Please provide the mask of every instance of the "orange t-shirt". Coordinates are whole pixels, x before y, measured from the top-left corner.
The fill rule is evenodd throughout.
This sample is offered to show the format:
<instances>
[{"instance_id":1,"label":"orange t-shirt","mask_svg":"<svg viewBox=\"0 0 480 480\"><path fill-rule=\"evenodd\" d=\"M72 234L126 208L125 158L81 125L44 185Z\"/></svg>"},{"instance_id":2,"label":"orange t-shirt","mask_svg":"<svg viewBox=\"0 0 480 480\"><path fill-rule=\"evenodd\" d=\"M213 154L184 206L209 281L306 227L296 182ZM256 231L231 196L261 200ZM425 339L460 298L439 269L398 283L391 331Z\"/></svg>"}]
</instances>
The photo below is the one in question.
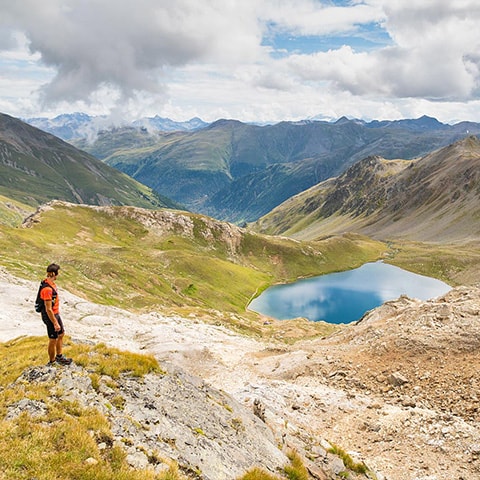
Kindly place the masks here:
<instances>
[{"instance_id":1,"label":"orange t-shirt","mask_svg":"<svg viewBox=\"0 0 480 480\"><path fill-rule=\"evenodd\" d=\"M58 291L56 285L53 281L48 278L44 280L50 285L45 287L41 290L40 295L41 299L45 301L48 300L52 300L53 296L53 289L57 292L57 296L52 308L54 314L58 314L59 312L59 300Z\"/></svg>"}]
</instances>

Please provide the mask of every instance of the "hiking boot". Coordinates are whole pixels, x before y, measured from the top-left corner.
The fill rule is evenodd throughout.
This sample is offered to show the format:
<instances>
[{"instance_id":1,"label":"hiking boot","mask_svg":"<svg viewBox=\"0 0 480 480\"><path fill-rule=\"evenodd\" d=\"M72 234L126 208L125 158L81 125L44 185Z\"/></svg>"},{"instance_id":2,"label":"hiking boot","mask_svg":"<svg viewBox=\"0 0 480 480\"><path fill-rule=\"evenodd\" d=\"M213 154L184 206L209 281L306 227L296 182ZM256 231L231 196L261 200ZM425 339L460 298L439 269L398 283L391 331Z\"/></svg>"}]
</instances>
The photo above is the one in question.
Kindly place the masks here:
<instances>
[{"instance_id":1,"label":"hiking boot","mask_svg":"<svg viewBox=\"0 0 480 480\"><path fill-rule=\"evenodd\" d=\"M62 354L63 355L57 355L55 361L60 364L63 365L70 365L72 362L72 358L68 358L66 357Z\"/></svg>"},{"instance_id":2,"label":"hiking boot","mask_svg":"<svg viewBox=\"0 0 480 480\"><path fill-rule=\"evenodd\" d=\"M50 367L55 366L57 362L55 361L57 360L52 360L54 361L49 361L46 365Z\"/></svg>"}]
</instances>

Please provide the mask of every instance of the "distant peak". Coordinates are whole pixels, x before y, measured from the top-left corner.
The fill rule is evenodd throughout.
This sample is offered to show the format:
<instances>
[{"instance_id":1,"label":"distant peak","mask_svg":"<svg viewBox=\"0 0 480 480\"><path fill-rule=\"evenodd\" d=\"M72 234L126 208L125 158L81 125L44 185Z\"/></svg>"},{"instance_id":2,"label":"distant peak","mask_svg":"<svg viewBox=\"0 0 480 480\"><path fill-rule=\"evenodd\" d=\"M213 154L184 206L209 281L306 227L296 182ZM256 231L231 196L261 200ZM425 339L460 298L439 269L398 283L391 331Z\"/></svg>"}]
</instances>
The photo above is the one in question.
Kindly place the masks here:
<instances>
[{"instance_id":1,"label":"distant peak","mask_svg":"<svg viewBox=\"0 0 480 480\"><path fill-rule=\"evenodd\" d=\"M338 120L333 123L337 125L340 124L348 123L351 121L345 116L343 116L338 119Z\"/></svg>"},{"instance_id":2,"label":"distant peak","mask_svg":"<svg viewBox=\"0 0 480 480\"><path fill-rule=\"evenodd\" d=\"M425 115L422 115L418 120L419 122L424 123L439 125L444 125L436 119L436 118Z\"/></svg>"},{"instance_id":3,"label":"distant peak","mask_svg":"<svg viewBox=\"0 0 480 480\"><path fill-rule=\"evenodd\" d=\"M240 121L232 119L218 119L210 124L209 127L209 128L227 125L238 125L242 123Z\"/></svg>"},{"instance_id":4,"label":"distant peak","mask_svg":"<svg viewBox=\"0 0 480 480\"><path fill-rule=\"evenodd\" d=\"M433 117L426 115L421 115L423 116L419 117L419 120L431 120L437 122L439 121L434 117Z\"/></svg>"}]
</instances>

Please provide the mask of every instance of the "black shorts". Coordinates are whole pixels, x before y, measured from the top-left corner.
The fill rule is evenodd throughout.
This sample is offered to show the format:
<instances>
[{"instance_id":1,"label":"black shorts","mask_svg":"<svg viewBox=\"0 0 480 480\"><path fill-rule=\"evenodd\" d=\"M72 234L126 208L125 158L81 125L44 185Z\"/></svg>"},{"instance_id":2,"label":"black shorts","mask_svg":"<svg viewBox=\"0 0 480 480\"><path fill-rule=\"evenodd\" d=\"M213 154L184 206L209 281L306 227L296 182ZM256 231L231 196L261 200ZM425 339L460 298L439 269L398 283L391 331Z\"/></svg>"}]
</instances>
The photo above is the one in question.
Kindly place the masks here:
<instances>
[{"instance_id":1,"label":"black shorts","mask_svg":"<svg viewBox=\"0 0 480 480\"><path fill-rule=\"evenodd\" d=\"M57 339L60 335L64 334L64 328L63 323L59 314L55 314L55 316L61 328L59 331L56 331L52 322L48 316L47 312L42 312L42 319L46 326L47 326L47 330L48 336L51 339Z\"/></svg>"}]
</instances>

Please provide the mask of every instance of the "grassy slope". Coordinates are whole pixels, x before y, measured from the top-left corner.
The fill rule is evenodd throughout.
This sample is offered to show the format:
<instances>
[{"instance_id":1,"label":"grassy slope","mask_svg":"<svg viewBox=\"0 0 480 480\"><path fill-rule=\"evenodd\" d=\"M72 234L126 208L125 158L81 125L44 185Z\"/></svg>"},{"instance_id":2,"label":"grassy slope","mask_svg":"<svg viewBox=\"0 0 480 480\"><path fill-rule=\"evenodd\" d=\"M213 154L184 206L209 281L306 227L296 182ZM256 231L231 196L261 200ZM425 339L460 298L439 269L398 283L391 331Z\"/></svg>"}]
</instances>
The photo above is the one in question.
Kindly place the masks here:
<instances>
[{"instance_id":1,"label":"grassy slope","mask_svg":"<svg viewBox=\"0 0 480 480\"><path fill-rule=\"evenodd\" d=\"M0 114L0 194L25 204L36 206L54 199L60 199L77 203L98 204L138 205L145 208L170 207L174 205L170 200L160 197L149 188L124 174L113 169L86 153L59 139L8 115Z\"/></svg>"},{"instance_id":2,"label":"grassy slope","mask_svg":"<svg viewBox=\"0 0 480 480\"><path fill-rule=\"evenodd\" d=\"M22 222L23 218L33 213L35 209L28 205L16 201L4 196L0 195L0 225L5 225L13 227L20 224Z\"/></svg>"},{"instance_id":3,"label":"grassy slope","mask_svg":"<svg viewBox=\"0 0 480 480\"><path fill-rule=\"evenodd\" d=\"M480 282L480 242L433 243L406 241L396 241L390 243L390 252L385 261L392 264L413 272L442 280L452 286L465 285L472 285Z\"/></svg>"},{"instance_id":4,"label":"grassy slope","mask_svg":"<svg viewBox=\"0 0 480 480\"><path fill-rule=\"evenodd\" d=\"M4 165L0 165L0 193L8 197L30 205L38 205L54 199L63 199L68 201L98 204L104 202L141 206L147 208L151 208L155 206L174 205L174 203L153 193L151 189L131 178L113 169L105 170L106 165L101 167L104 171L101 176L93 173L79 161L65 162L55 168L44 164L29 156L18 153L11 153L16 157L15 160L23 165L25 170L12 168Z\"/></svg>"},{"instance_id":5,"label":"grassy slope","mask_svg":"<svg viewBox=\"0 0 480 480\"><path fill-rule=\"evenodd\" d=\"M54 380L14 383L24 370L43 361L45 354L45 338L28 337L0 344L0 428L0 479L23 480L36 478L46 480L62 479L145 480L178 480L183 479L174 465L162 475L157 476L150 470L134 470L127 464L125 452L120 447L113 445L113 438L107 418L95 409L81 407L74 402L63 400L60 387L57 395L52 395L50 389L55 388ZM102 375L112 376L112 387L119 374L126 372L140 377L149 372L162 372L154 357L123 352L103 346L71 345L68 350L74 354L78 365L87 367L93 384ZM7 407L23 399L27 399L44 402L48 409L47 413L34 417L24 414L12 420L5 420ZM98 445L100 439L110 445L102 451ZM89 464L87 458L95 459L95 464Z\"/></svg>"},{"instance_id":6,"label":"grassy slope","mask_svg":"<svg viewBox=\"0 0 480 480\"><path fill-rule=\"evenodd\" d=\"M352 268L380 257L386 248L383 243L369 240L359 236L342 236L302 243L290 239L260 235L244 232L233 254L221 238L206 238L203 233L208 227L205 222L215 222L203 216L179 212L175 213L193 221L195 235L191 238L181 232L159 233L158 228L147 229L143 224L127 215L128 209L113 207L114 214L83 206L56 205L41 214L41 221L28 228L13 228L5 226L0 232L0 264L16 275L33 279L41 277L47 264L54 260L62 265L62 286L72 292L100 303L116 305L133 310L152 310L175 311L185 314L196 312L203 314L213 311L222 318L233 316L227 321L258 328L258 315L244 311L253 295L272 283L290 281L302 276L309 276Z\"/></svg>"},{"instance_id":7,"label":"grassy slope","mask_svg":"<svg viewBox=\"0 0 480 480\"><path fill-rule=\"evenodd\" d=\"M480 142L475 137L470 137L414 161L387 161L377 158L367 158L356 164L337 178L322 183L288 200L257 222L254 228L264 233L287 235L301 239L314 239L320 232L331 234L347 231L352 231L379 239L399 238L416 241L452 243L456 241L476 240L480 238L478 196L480 181L478 162L480 158Z\"/></svg>"}]
</instances>

